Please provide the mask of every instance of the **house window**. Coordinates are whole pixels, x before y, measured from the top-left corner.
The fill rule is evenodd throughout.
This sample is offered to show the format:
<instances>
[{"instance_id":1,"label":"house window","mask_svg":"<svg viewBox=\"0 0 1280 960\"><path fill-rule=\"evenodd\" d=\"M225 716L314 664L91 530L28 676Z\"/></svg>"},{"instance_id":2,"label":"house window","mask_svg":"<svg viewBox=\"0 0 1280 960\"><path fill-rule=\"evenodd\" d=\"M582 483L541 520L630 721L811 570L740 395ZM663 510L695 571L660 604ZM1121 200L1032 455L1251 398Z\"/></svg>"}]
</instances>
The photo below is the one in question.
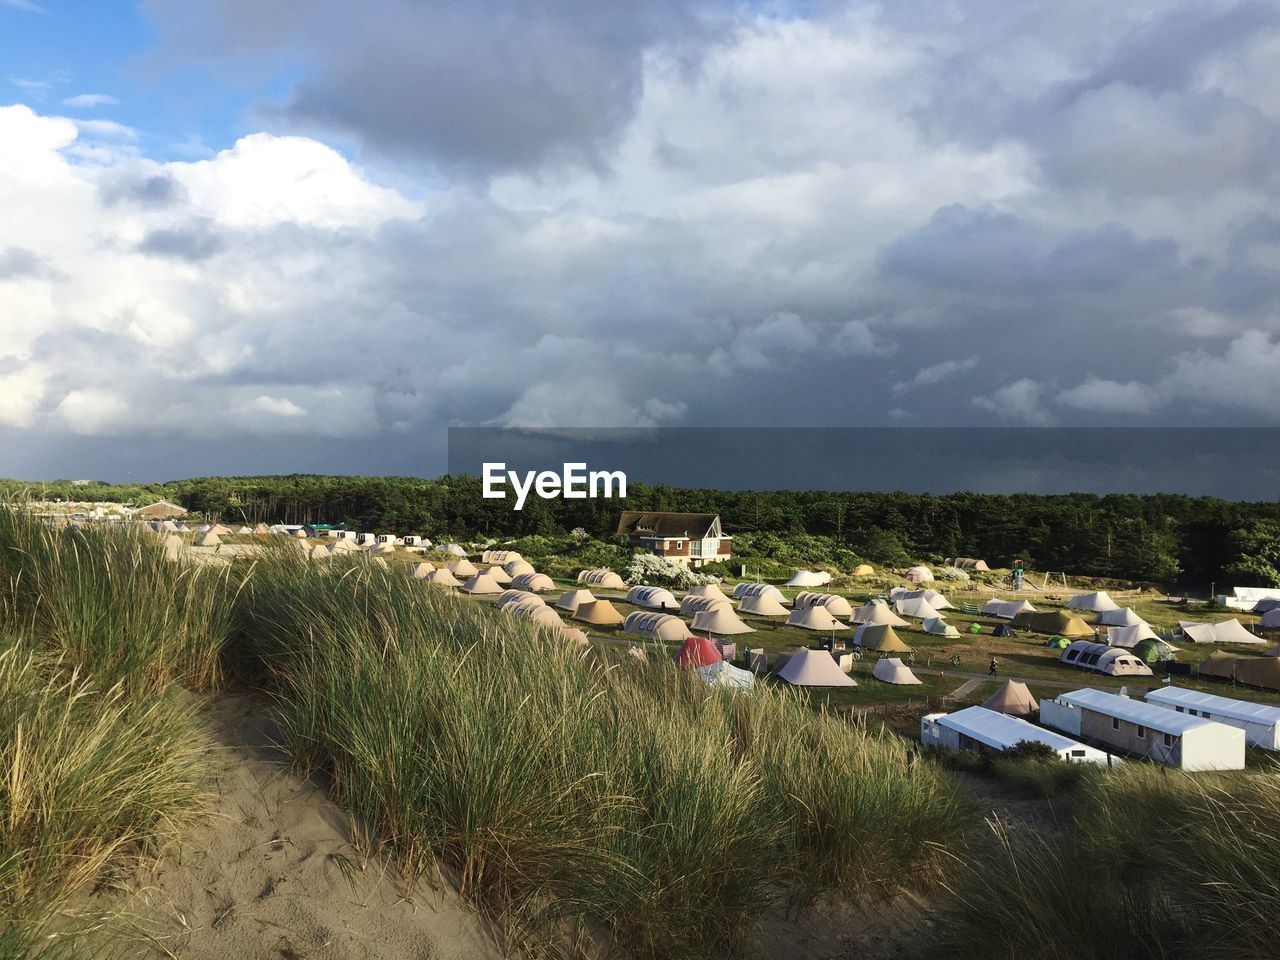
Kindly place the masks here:
<instances>
[{"instance_id":1,"label":"house window","mask_svg":"<svg viewBox=\"0 0 1280 960\"><path fill-rule=\"evenodd\" d=\"M1136 729L1138 739L1146 739L1146 729L1143 725L1138 725Z\"/></svg>"},{"instance_id":2,"label":"house window","mask_svg":"<svg viewBox=\"0 0 1280 960\"><path fill-rule=\"evenodd\" d=\"M1120 728L1120 722L1118 718L1112 717L1112 729L1118 731Z\"/></svg>"},{"instance_id":3,"label":"house window","mask_svg":"<svg viewBox=\"0 0 1280 960\"><path fill-rule=\"evenodd\" d=\"M1176 712L1180 713L1184 713L1184 708L1181 706L1175 706L1175 708Z\"/></svg>"},{"instance_id":4,"label":"house window","mask_svg":"<svg viewBox=\"0 0 1280 960\"><path fill-rule=\"evenodd\" d=\"M1164 746L1167 748L1171 748L1174 746L1175 738L1170 733L1164 733L1163 738Z\"/></svg>"}]
</instances>

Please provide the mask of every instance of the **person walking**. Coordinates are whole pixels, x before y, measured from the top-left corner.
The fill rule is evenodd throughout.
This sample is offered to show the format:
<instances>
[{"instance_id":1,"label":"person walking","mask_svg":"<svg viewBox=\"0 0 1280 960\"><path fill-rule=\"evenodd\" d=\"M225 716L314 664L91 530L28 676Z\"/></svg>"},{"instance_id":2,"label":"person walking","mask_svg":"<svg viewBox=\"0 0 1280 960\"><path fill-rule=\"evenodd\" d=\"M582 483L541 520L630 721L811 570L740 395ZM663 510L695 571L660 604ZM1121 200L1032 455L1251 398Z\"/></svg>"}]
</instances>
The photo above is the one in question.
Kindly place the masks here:
<instances>
[{"instance_id":1,"label":"person walking","mask_svg":"<svg viewBox=\"0 0 1280 960\"><path fill-rule=\"evenodd\" d=\"M989 676L994 678L998 676L998 660L993 656L990 661L989 670Z\"/></svg>"}]
</instances>

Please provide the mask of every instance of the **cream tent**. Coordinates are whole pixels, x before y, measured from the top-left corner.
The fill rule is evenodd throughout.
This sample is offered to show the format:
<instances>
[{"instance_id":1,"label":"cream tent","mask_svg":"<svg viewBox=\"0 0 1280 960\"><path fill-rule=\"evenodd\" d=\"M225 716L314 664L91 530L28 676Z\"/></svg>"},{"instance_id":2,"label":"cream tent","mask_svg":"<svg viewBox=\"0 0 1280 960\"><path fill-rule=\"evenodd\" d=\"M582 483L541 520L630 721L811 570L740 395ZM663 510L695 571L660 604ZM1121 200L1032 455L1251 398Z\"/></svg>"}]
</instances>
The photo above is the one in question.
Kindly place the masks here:
<instances>
[{"instance_id":1,"label":"cream tent","mask_svg":"<svg viewBox=\"0 0 1280 960\"><path fill-rule=\"evenodd\" d=\"M933 581L934 577L931 571L927 566L918 565L910 568L905 575L905 579L913 583L920 583Z\"/></svg>"},{"instance_id":2,"label":"cream tent","mask_svg":"<svg viewBox=\"0 0 1280 960\"><path fill-rule=\"evenodd\" d=\"M732 594L733 598L741 600L749 597L770 596L779 603L785 602L785 595L775 586L764 583L740 583L735 586Z\"/></svg>"},{"instance_id":3,"label":"cream tent","mask_svg":"<svg viewBox=\"0 0 1280 960\"><path fill-rule=\"evenodd\" d=\"M512 587L522 590L538 593L551 591L555 589L555 583L548 575L537 573L527 573L512 577Z\"/></svg>"},{"instance_id":4,"label":"cream tent","mask_svg":"<svg viewBox=\"0 0 1280 960\"><path fill-rule=\"evenodd\" d=\"M823 606L813 606L793 609L786 623L790 626L794 626L813 631L828 631L849 629L848 625L840 622Z\"/></svg>"},{"instance_id":5,"label":"cream tent","mask_svg":"<svg viewBox=\"0 0 1280 960\"><path fill-rule=\"evenodd\" d=\"M448 543L441 548L443 552L458 557L466 557L466 552L464 548L455 543Z\"/></svg>"},{"instance_id":6,"label":"cream tent","mask_svg":"<svg viewBox=\"0 0 1280 960\"><path fill-rule=\"evenodd\" d=\"M537 571L529 562L522 560L511 561L503 566L504 571L513 579L522 575L532 574Z\"/></svg>"},{"instance_id":7,"label":"cream tent","mask_svg":"<svg viewBox=\"0 0 1280 960\"><path fill-rule=\"evenodd\" d=\"M326 544L317 544L310 549L309 556L313 559L327 559L333 555Z\"/></svg>"},{"instance_id":8,"label":"cream tent","mask_svg":"<svg viewBox=\"0 0 1280 960\"><path fill-rule=\"evenodd\" d=\"M674 615L652 612L635 611L628 615L624 622L623 631L649 641L680 645L690 633L684 622Z\"/></svg>"},{"instance_id":9,"label":"cream tent","mask_svg":"<svg viewBox=\"0 0 1280 960\"><path fill-rule=\"evenodd\" d=\"M184 546L182 539L175 534L168 534L164 539L162 543L165 554L167 560L178 560L181 556Z\"/></svg>"},{"instance_id":10,"label":"cream tent","mask_svg":"<svg viewBox=\"0 0 1280 960\"><path fill-rule=\"evenodd\" d=\"M423 561L412 565L408 569L409 576L415 579L425 579L435 568L432 563Z\"/></svg>"},{"instance_id":11,"label":"cream tent","mask_svg":"<svg viewBox=\"0 0 1280 960\"><path fill-rule=\"evenodd\" d=\"M891 601L922 599L926 601L936 610L955 609L954 605L939 591L929 588L918 590L908 590L899 586L890 591L889 597Z\"/></svg>"},{"instance_id":12,"label":"cream tent","mask_svg":"<svg viewBox=\"0 0 1280 960\"><path fill-rule=\"evenodd\" d=\"M524 604L511 604L503 609L515 619L528 620L543 626L560 629L564 627L564 623L555 611L543 604L522 603Z\"/></svg>"},{"instance_id":13,"label":"cream tent","mask_svg":"<svg viewBox=\"0 0 1280 960\"><path fill-rule=\"evenodd\" d=\"M253 535L253 530L249 527L243 525L236 530L237 535Z\"/></svg>"},{"instance_id":14,"label":"cream tent","mask_svg":"<svg viewBox=\"0 0 1280 960\"><path fill-rule=\"evenodd\" d=\"M725 604L713 608L695 613L692 622L692 630L723 636L754 632L754 628L747 625L741 620L729 605Z\"/></svg>"},{"instance_id":15,"label":"cream tent","mask_svg":"<svg viewBox=\"0 0 1280 960\"><path fill-rule=\"evenodd\" d=\"M307 534L305 530L299 527L293 534L294 537L300 539L307 539Z\"/></svg>"},{"instance_id":16,"label":"cream tent","mask_svg":"<svg viewBox=\"0 0 1280 960\"><path fill-rule=\"evenodd\" d=\"M1023 611L1037 612L1036 608L1027 600L1011 600L991 599L986 602L982 609L982 613L1005 619L1012 619Z\"/></svg>"},{"instance_id":17,"label":"cream tent","mask_svg":"<svg viewBox=\"0 0 1280 960\"><path fill-rule=\"evenodd\" d=\"M562 622L561 627L562 634L568 641L584 646L588 644L589 640L587 635L583 630L569 625Z\"/></svg>"},{"instance_id":18,"label":"cream tent","mask_svg":"<svg viewBox=\"0 0 1280 960\"><path fill-rule=\"evenodd\" d=\"M1011 716L1025 716L1038 711L1039 705L1030 692L1026 684L1017 680L1009 679L981 705L987 709Z\"/></svg>"},{"instance_id":19,"label":"cream tent","mask_svg":"<svg viewBox=\"0 0 1280 960\"><path fill-rule=\"evenodd\" d=\"M259 522L253 529L253 535L268 535L270 532L270 528L265 523Z\"/></svg>"},{"instance_id":20,"label":"cream tent","mask_svg":"<svg viewBox=\"0 0 1280 960\"><path fill-rule=\"evenodd\" d=\"M873 576L875 572L874 568L868 564L859 564L852 570L852 575L856 577Z\"/></svg>"},{"instance_id":21,"label":"cream tent","mask_svg":"<svg viewBox=\"0 0 1280 960\"><path fill-rule=\"evenodd\" d=\"M357 553L359 549L351 540L344 539L331 541L327 548L331 555L343 554L344 555Z\"/></svg>"},{"instance_id":22,"label":"cream tent","mask_svg":"<svg viewBox=\"0 0 1280 960\"><path fill-rule=\"evenodd\" d=\"M196 545L202 547L219 546L222 542L217 533L210 530L200 536L196 541Z\"/></svg>"},{"instance_id":23,"label":"cream tent","mask_svg":"<svg viewBox=\"0 0 1280 960\"><path fill-rule=\"evenodd\" d=\"M486 573L477 573L468 579L461 589L464 593L476 595L497 595L502 593L502 587Z\"/></svg>"},{"instance_id":24,"label":"cream tent","mask_svg":"<svg viewBox=\"0 0 1280 960\"><path fill-rule=\"evenodd\" d=\"M950 638L960 638L959 630L947 623L940 616L924 620L923 627L923 631L932 635Z\"/></svg>"},{"instance_id":25,"label":"cream tent","mask_svg":"<svg viewBox=\"0 0 1280 960\"><path fill-rule=\"evenodd\" d=\"M963 570L990 571L990 566L982 559L960 557L945 559L945 564Z\"/></svg>"},{"instance_id":26,"label":"cream tent","mask_svg":"<svg viewBox=\"0 0 1280 960\"><path fill-rule=\"evenodd\" d=\"M483 564L502 565L523 559L522 555L518 552L506 550L485 550L482 554L481 560Z\"/></svg>"},{"instance_id":27,"label":"cream tent","mask_svg":"<svg viewBox=\"0 0 1280 960\"><path fill-rule=\"evenodd\" d=\"M1100 612L1097 622L1101 625L1114 626L1134 626L1139 625L1150 626L1130 608L1120 607L1114 610Z\"/></svg>"},{"instance_id":28,"label":"cream tent","mask_svg":"<svg viewBox=\"0 0 1280 960\"><path fill-rule=\"evenodd\" d=\"M786 582L787 586L809 587L826 585L831 579L830 573L822 571L797 570L793 576Z\"/></svg>"},{"instance_id":29,"label":"cream tent","mask_svg":"<svg viewBox=\"0 0 1280 960\"><path fill-rule=\"evenodd\" d=\"M1071 609L1098 612L1114 611L1120 608L1105 591L1078 595L1071 598L1063 605L1067 608Z\"/></svg>"},{"instance_id":30,"label":"cream tent","mask_svg":"<svg viewBox=\"0 0 1280 960\"><path fill-rule=\"evenodd\" d=\"M1143 640L1149 639L1159 642L1163 642L1157 634L1145 622L1133 625L1108 627L1107 632L1108 644L1115 647L1132 648Z\"/></svg>"},{"instance_id":31,"label":"cream tent","mask_svg":"<svg viewBox=\"0 0 1280 960\"><path fill-rule=\"evenodd\" d=\"M496 565L492 565L486 568L484 572L496 582L502 585L510 584L511 578L501 566Z\"/></svg>"},{"instance_id":32,"label":"cream tent","mask_svg":"<svg viewBox=\"0 0 1280 960\"><path fill-rule=\"evenodd\" d=\"M657 587L640 585L631 588L627 595L627 602L639 606L657 609L665 609L678 610L680 605L672 593L665 589Z\"/></svg>"},{"instance_id":33,"label":"cream tent","mask_svg":"<svg viewBox=\"0 0 1280 960\"><path fill-rule=\"evenodd\" d=\"M910 652L910 648L901 640L891 626L886 624L864 624L855 631L854 644L866 650L874 650L888 652Z\"/></svg>"},{"instance_id":34,"label":"cream tent","mask_svg":"<svg viewBox=\"0 0 1280 960\"><path fill-rule=\"evenodd\" d=\"M583 604L594 602L596 598L588 589L575 589L564 593L554 605L558 608L573 613Z\"/></svg>"},{"instance_id":35,"label":"cream tent","mask_svg":"<svg viewBox=\"0 0 1280 960\"><path fill-rule=\"evenodd\" d=\"M1251 633L1241 625L1239 621L1234 619L1213 623L1180 622L1180 628L1185 638L1196 643L1221 643L1262 644L1263 639Z\"/></svg>"},{"instance_id":36,"label":"cream tent","mask_svg":"<svg viewBox=\"0 0 1280 960\"><path fill-rule=\"evenodd\" d=\"M853 610L847 599L837 595L803 591L794 598L793 607L814 606L823 606L834 616L840 618L847 618L853 616Z\"/></svg>"},{"instance_id":37,"label":"cream tent","mask_svg":"<svg viewBox=\"0 0 1280 960\"><path fill-rule=\"evenodd\" d=\"M453 573L455 577L470 577L476 575L479 571L470 561L465 558L460 558L448 564L448 569ZM380 545L374 550L381 553L381 547L387 545Z\"/></svg>"},{"instance_id":38,"label":"cream tent","mask_svg":"<svg viewBox=\"0 0 1280 960\"><path fill-rule=\"evenodd\" d=\"M390 555L396 553L396 547L392 544L388 542L383 542L375 545L370 552L377 555ZM462 569L452 569L456 575L470 575L476 572L474 567L471 567L471 573L467 573ZM456 567L467 562L463 560L452 566ZM466 565L470 568L470 563Z\"/></svg>"},{"instance_id":39,"label":"cream tent","mask_svg":"<svg viewBox=\"0 0 1280 960\"><path fill-rule=\"evenodd\" d=\"M622 578L612 570L601 568L600 569L586 570L579 572L577 579L578 583L601 589L613 589L618 590L625 589L626 585Z\"/></svg>"},{"instance_id":40,"label":"cream tent","mask_svg":"<svg viewBox=\"0 0 1280 960\"><path fill-rule=\"evenodd\" d=\"M457 587L461 585L459 582L447 568L442 568L431 571L422 579L426 582L436 586L449 587Z\"/></svg>"},{"instance_id":41,"label":"cream tent","mask_svg":"<svg viewBox=\"0 0 1280 960\"><path fill-rule=\"evenodd\" d=\"M532 603L538 605L545 605L545 601L541 597L522 591L513 589L509 589L502 592L497 603L498 609L503 609L509 605L519 603Z\"/></svg>"},{"instance_id":42,"label":"cream tent","mask_svg":"<svg viewBox=\"0 0 1280 960\"><path fill-rule=\"evenodd\" d=\"M697 613L713 609L717 607L726 607L731 609L731 600L722 596L696 596L686 595L680 602L680 612L682 616L691 616Z\"/></svg>"},{"instance_id":43,"label":"cream tent","mask_svg":"<svg viewBox=\"0 0 1280 960\"><path fill-rule=\"evenodd\" d=\"M219 536L227 536L233 534L230 528L220 523L218 524L214 524L211 528L212 532Z\"/></svg>"},{"instance_id":44,"label":"cream tent","mask_svg":"<svg viewBox=\"0 0 1280 960\"><path fill-rule=\"evenodd\" d=\"M624 623L624 618L607 599L598 599L592 602L581 604L573 615L574 619L596 626L614 626Z\"/></svg>"},{"instance_id":45,"label":"cream tent","mask_svg":"<svg viewBox=\"0 0 1280 960\"><path fill-rule=\"evenodd\" d=\"M906 665L898 657L888 657L877 662L872 669L872 676L884 682L900 685L918 685L923 684Z\"/></svg>"},{"instance_id":46,"label":"cream tent","mask_svg":"<svg viewBox=\"0 0 1280 960\"><path fill-rule=\"evenodd\" d=\"M843 672L829 653L823 650L801 649L791 654L776 675L792 685L801 686L828 687L857 687L856 681Z\"/></svg>"},{"instance_id":47,"label":"cream tent","mask_svg":"<svg viewBox=\"0 0 1280 960\"><path fill-rule=\"evenodd\" d=\"M1259 627L1263 629L1280 629L1280 607L1269 609L1263 614L1259 623Z\"/></svg>"},{"instance_id":48,"label":"cream tent","mask_svg":"<svg viewBox=\"0 0 1280 960\"><path fill-rule=\"evenodd\" d=\"M908 626L909 622L897 615L888 604L881 602L872 602L857 608L854 612L852 619L855 623L870 624L880 624L894 626Z\"/></svg>"},{"instance_id":49,"label":"cream tent","mask_svg":"<svg viewBox=\"0 0 1280 960\"><path fill-rule=\"evenodd\" d=\"M749 595L740 600L738 607L739 612L768 617L783 616L788 615L788 611L772 594Z\"/></svg>"},{"instance_id":50,"label":"cream tent","mask_svg":"<svg viewBox=\"0 0 1280 960\"><path fill-rule=\"evenodd\" d=\"M159 530L166 532L175 533L179 532L180 528L178 525L171 520L165 520L160 525Z\"/></svg>"},{"instance_id":51,"label":"cream tent","mask_svg":"<svg viewBox=\"0 0 1280 960\"><path fill-rule=\"evenodd\" d=\"M695 586L687 591L686 596L718 599L727 601L729 599L721 590L718 584L714 583L709 583Z\"/></svg>"},{"instance_id":52,"label":"cream tent","mask_svg":"<svg viewBox=\"0 0 1280 960\"><path fill-rule=\"evenodd\" d=\"M916 599L894 601L895 611L901 615L923 620L940 617L940 613L925 598L914 598Z\"/></svg>"}]
</instances>

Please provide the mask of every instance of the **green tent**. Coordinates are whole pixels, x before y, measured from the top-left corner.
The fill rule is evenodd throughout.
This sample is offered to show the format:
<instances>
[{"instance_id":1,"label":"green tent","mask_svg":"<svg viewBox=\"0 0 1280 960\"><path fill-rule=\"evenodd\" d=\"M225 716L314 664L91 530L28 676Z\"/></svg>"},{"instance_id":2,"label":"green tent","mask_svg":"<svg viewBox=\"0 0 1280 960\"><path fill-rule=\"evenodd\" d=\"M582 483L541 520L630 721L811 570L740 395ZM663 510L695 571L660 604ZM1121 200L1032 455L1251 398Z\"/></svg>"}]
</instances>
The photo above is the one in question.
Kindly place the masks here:
<instances>
[{"instance_id":1,"label":"green tent","mask_svg":"<svg viewBox=\"0 0 1280 960\"><path fill-rule=\"evenodd\" d=\"M1149 638L1141 641L1133 647L1134 654L1144 662L1150 665L1157 663L1160 659L1160 644L1156 641Z\"/></svg>"},{"instance_id":2,"label":"green tent","mask_svg":"<svg viewBox=\"0 0 1280 960\"><path fill-rule=\"evenodd\" d=\"M982 628L980 624L976 623L972 623L968 628L968 632L971 634L982 634Z\"/></svg>"},{"instance_id":3,"label":"green tent","mask_svg":"<svg viewBox=\"0 0 1280 960\"><path fill-rule=\"evenodd\" d=\"M1049 640L1046 646L1056 649L1064 649L1069 646L1069 641L1065 638L1060 636L1056 636Z\"/></svg>"}]
</instances>

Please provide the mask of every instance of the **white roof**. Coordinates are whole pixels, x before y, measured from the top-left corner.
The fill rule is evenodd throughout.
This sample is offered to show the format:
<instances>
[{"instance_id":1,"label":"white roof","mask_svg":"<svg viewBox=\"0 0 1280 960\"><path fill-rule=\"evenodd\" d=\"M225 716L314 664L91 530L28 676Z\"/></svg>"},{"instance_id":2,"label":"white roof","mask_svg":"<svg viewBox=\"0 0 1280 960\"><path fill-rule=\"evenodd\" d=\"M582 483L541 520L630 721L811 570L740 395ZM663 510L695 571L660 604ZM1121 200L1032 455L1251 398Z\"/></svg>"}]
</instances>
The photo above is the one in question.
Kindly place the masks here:
<instances>
[{"instance_id":1,"label":"white roof","mask_svg":"<svg viewBox=\"0 0 1280 960\"><path fill-rule=\"evenodd\" d=\"M910 685L923 684L905 664L900 658L892 657L877 661L872 671L873 676L882 681L893 684Z\"/></svg>"},{"instance_id":2,"label":"white roof","mask_svg":"<svg viewBox=\"0 0 1280 960\"><path fill-rule=\"evenodd\" d=\"M1239 700L1177 687L1171 686L1149 691L1146 696L1147 701L1165 703L1208 711L1223 716L1244 721L1265 723L1273 725L1280 724L1280 706L1271 705Z\"/></svg>"},{"instance_id":3,"label":"white roof","mask_svg":"<svg viewBox=\"0 0 1280 960\"><path fill-rule=\"evenodd\" d=\"M1178 735L1211 724L1210 720L1181 714L1147 703L1094 689L1086 688L1057 696L1056 700L1141 725L1160 732Z\"/></svg>"},{"instance_id":4,"label":"white roof","mask_svg":"<svg viewBox=\"0 0 1280 960\"><path fill-rule=\"evenodd\" d=\"M966 735L991 747L1002 750L1014 746L1020 741L1034 741L1044 743L1057 751L1081 748L1083 745L1061 734L1039 727L1024 720L979 706L973 706L952 713L936 716L936 722Z\"/></svg>"},{"instance_id":5,"label":"white roof","mask_svg":"<svg viewBox=\"0 0 1280 960\"><path fill-rule=\"evenodd\" d=\"M1273 598L1280 598L1280 589L1275 588L1253 587L1235 587L1233 590L1233 596L1240 599L1257 601L1259 600Z\"/></svg>"},{"instance_id":6,"label":"white roof","mask_svg":"<svg viewBox=\"0 0 1280 960\"><path fill-rule=\"evenodd\" d=\"M1115 610L1102 611L1098 619L1098 624L1113 626L1126 626L1147 625L1145 620L1140 617L1131 608L1121 607Z\"/></svg>"},{"instance_id":7,"label":"white roof","mask_svg":"<svg viewBox=\"0 0 1280 960\"><path fill-rule=\"evenodd\" d=\"M1129 626L1111 626L1107 628L1108 643L1115 647L1133 648L1141 641L1145 639L1155 640L1173 648L1165 642L1144 622Z\"/></svg>"},{"instance_id":8,"label":"white roof","mask_svg":"<svg viewBox=\"0 0 1280 960\"><path fill-rule=\"evenodd\" d=\"M1067 601L1064 606L1070 609L1085 610L1099 612L1116 610L1118 606L1105 590L1093 593L1083 594L1074 596Z\"/></svg>"}]
</instances>

